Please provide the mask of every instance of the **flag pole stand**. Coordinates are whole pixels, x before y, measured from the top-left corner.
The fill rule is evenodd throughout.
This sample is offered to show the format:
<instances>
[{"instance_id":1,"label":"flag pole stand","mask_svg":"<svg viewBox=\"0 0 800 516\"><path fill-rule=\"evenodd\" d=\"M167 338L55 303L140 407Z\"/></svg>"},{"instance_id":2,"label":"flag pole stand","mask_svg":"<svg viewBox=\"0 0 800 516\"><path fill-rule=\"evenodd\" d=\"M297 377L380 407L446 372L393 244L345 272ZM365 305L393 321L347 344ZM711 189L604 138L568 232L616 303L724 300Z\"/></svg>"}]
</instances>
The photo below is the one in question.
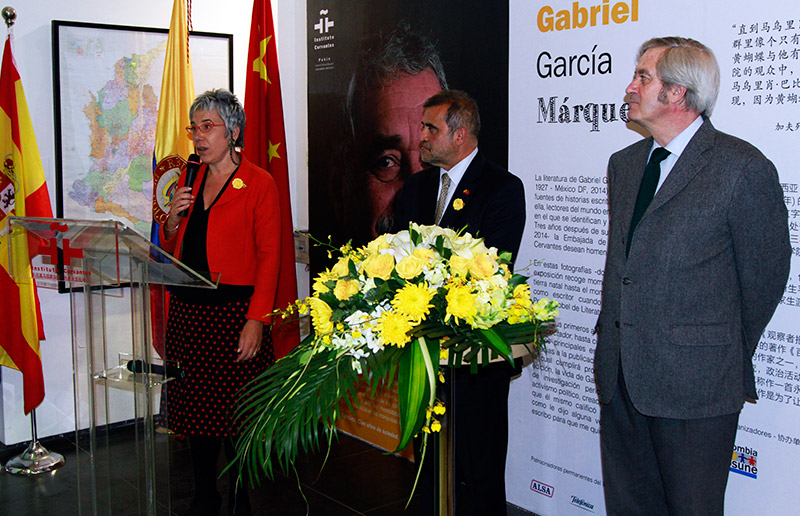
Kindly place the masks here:
<instances>
[{"instance_id":1,"label":"flag pole stand","mask_svg":"<svg viewBox=\"0 0 800 516\"><path fill-rule=\"evenodd\" d=\"M65 462L62 455L54 452L49 451L38 442L36 423L36 415L35 410L31 410L32 440L24 452L8 461L4 469L7 473L18 475L35 475L51 471L61 467ZM13 26L17 17L16 11L13 7L7 6L2 9L1 13L10 35Z\"/></svg>"},{"instance_id":2,"label":"flag pole stand","mask_svg":"<svg viewBox=\"0 0 800 516\"><path fill-rule=\"evenodd\" d=\"M55 452L51 452L42 446L38 441L35 410L31 410L32 440L25 451L9 460L4 468L6 472L16 475L35 475L47 472L52 471L63 466L65 462L63 456ZM7 6L2 9L1 13L10 34L17 16L16 12L13 7Z\"/></svg>"},{"instance_id":3,"label":"flag pole stand","mask_svg":"<svg viewBox=\"0 0 800 516\"><path fill-rule=\"evenodd\" d=\"M30 476L48 472L59 468L65 464L64 457L56 452L50 452L39 443L37 434L36 415L35 410L31 411L32 440L25 451L9 460L4 468L9 474Z\"/></svg>"}]
</instances>

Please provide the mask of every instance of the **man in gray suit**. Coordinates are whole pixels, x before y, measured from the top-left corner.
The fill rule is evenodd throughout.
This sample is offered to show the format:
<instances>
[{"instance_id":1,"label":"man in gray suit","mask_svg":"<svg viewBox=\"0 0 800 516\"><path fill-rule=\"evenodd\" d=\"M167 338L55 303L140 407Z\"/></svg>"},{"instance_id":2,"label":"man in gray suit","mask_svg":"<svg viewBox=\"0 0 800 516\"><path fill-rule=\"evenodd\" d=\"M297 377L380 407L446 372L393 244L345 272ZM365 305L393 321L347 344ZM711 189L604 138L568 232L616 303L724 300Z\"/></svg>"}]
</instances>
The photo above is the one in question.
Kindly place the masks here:
<instances>
[{"instance_id":1,"label":"man in gray suit","mask_svg":"<svg viewBox=\"0 0 800 516\"><path fill-rule=\"evenodd\" d=\"M739 415L745 400L756 398L752 356L761 335L780 300L788 277L791 251L786 210L776 168L761 152L746 142L716 130L709 119L719 88L719 68L711 50L695 40L675 37L650 39L641 46L634 78L628 87L629 117L653 135L614 154L609 161L609 239L594 369L601 402L601 448L607 514L611 516L722 515L725 489Z\"/></svg>"}]
</instances>

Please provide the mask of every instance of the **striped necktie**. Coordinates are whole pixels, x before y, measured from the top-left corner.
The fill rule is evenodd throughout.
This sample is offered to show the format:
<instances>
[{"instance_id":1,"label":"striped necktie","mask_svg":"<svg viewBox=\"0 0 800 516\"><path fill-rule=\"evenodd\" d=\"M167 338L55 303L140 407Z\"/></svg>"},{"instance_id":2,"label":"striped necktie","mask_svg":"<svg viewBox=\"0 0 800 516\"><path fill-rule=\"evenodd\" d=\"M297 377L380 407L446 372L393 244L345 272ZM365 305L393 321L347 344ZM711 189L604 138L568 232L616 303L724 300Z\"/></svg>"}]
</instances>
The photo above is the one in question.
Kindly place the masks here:
<instances>
[{"instance_id":1,"label":"striped necktie","mask_svg":"<svg viewBox=\"0 0 800 516\"><path fill-rule=\"evenodd\" d=\"M438 225L445 210L445 205L449 189L451 182L449 175L447 173L443 173L441 179L441 187L439 196L437 201L435 215L434 223Z\"/></svg>"}]
</instances>

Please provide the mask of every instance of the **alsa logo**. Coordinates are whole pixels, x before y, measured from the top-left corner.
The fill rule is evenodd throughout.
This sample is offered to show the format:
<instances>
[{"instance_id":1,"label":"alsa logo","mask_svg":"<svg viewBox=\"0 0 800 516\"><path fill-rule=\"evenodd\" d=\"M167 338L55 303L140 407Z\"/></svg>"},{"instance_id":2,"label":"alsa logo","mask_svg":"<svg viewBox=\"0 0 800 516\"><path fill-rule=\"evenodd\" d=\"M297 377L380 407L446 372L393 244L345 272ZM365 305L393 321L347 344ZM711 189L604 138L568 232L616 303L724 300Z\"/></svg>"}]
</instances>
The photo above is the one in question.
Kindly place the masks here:
<instances>
[{"instance_id":1,"label":"alsa logo","mask_svg":"<svg viewBox=\"0 0 800 516\"><path fill-rule=\"evenodd\" d=\"M554 487L548 485L533 479L531 483L530 489L538 493L552 498L554 493Z\"/></svg>"},{"instance_id":2,"label":"alsa logo","mask_svg":"<svg viewBox=\"0 0 800 516\"><path fill-rule=\"evenodd\" d=\"M621 1L611 4L609 0L602 0L601 4L585 7L576 1L572 3L572 8L555 11L552 6L546 5L540 8L537 17L537 25L541 32L559 31L582 28L587 26L608 25L612 23L619 24L638 21L638 0Z\"/></svg>"},{"instance_id":3,"label":"alsa logo","mask_svg":"<svg viewBox=\"0 0 800 516\"><path fill-rule=\"evenodd\" d=\"M757 479L758 470L757 465L757 458L758 454L756 449L743 446L734 446L730 467L730 471L755 479Z\"/></svg>"}]
</instances>

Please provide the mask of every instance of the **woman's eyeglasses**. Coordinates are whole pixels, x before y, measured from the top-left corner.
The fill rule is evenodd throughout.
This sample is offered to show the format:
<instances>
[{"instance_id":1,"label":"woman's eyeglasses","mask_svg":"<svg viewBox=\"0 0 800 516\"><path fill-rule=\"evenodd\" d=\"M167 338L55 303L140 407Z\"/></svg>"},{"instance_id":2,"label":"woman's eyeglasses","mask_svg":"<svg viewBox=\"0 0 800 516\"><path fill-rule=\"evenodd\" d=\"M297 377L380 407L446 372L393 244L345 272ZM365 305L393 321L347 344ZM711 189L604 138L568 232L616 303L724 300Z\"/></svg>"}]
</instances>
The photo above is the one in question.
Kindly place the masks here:
<instances>
[{"instance_id":1,"label":"woman's eyeglasses","mask_svg":"<svg viewBox=\"0 0 800 516\"><path fill-rule=\"evenodd\" d=\"M198 130L202 133L207 133L214 127L221 126L225 127L225 124L216 124L209 122L204 122L198 125L191 125L184 127L187 133L187 137L191 139Z\"/></svg>"}]
</instances>

